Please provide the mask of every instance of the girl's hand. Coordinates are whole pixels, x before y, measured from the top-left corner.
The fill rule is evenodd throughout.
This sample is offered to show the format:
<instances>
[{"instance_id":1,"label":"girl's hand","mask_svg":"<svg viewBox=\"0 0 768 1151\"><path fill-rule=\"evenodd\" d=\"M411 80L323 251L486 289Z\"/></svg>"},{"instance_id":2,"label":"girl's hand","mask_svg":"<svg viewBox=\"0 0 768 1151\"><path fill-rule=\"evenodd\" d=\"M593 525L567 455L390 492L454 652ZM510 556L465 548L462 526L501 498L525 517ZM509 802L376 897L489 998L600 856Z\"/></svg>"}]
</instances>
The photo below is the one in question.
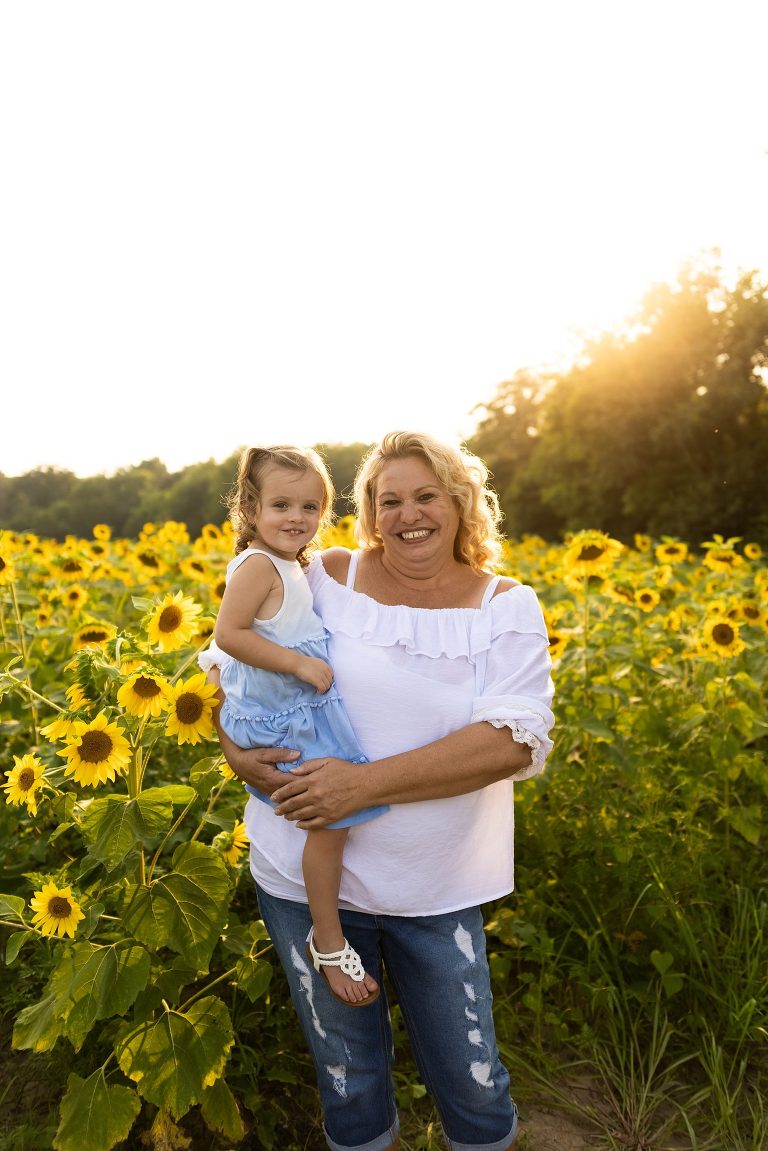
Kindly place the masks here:
<instances>
[{"instance_id":1,"label":"girl's hand","mask_svg":"<svg viewBox=\"0 0 768 1151\"><path fill-rule=\"evenodd\" d=\"M306 830L321 828L361 809L367 804L361 796L364 766L335 758L325 758L305 761L301 766L291 769L286 781L272 793L271 797L277 804L276 814L281 815Z\"/></svg>"},{"instance_id":2,"label":"girl's hand","mask_svg":"<svg viewBox=\"0 0 768 1151\"><path fill-rule=\"evenodd\" d=\"M305 656L300 656L294 673L300 680L313 686L318 692L323 693L327 692L333 683L333 672L330 666L321 659Z\"/></svg>"}]
</instances>

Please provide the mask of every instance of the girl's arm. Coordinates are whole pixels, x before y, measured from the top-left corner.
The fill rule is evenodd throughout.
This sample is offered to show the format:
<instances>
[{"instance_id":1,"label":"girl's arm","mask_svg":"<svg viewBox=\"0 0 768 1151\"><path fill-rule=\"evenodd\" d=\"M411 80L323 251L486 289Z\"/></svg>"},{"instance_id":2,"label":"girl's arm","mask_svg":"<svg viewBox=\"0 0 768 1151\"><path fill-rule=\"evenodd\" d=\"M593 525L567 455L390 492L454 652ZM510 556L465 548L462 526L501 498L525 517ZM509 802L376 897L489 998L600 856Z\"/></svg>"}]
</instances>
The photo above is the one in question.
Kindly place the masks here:
<instances>
[{"instance_id":1,"label":"girl's arm","mask_svg":"<svg viewBox=\"0 0 768 1151\"><path fill-rule=\"evenodd\" d=\"M307 762L292 772L287 783L284 774L272 798L278 803L277 812L307 829L318 828L368 806L413 802L466 794L523 771L531 765L530 747L515 741L509 727L496 728L489 722L476 722L430 744L362 766L331 758Z\"/></svg>"},{"instance_id":2,"label":"girl's arm","mask_svg":"<svg viewBox=\"0 0 768 1151\"><path fill-rule=\"evenodd\" d=\"M219 610L214 632L216 643L224 652L243 663L269 671L290 674L313 686L321 693L327 692L333 681L332 669L324 661L305 656L289 648L283 647L252 630L252 623L272 600L279 608L283 593L282 582L274 566L266 555L257 554L250 556L237 567L228 581Z\"/></svg>"}]
</instances>

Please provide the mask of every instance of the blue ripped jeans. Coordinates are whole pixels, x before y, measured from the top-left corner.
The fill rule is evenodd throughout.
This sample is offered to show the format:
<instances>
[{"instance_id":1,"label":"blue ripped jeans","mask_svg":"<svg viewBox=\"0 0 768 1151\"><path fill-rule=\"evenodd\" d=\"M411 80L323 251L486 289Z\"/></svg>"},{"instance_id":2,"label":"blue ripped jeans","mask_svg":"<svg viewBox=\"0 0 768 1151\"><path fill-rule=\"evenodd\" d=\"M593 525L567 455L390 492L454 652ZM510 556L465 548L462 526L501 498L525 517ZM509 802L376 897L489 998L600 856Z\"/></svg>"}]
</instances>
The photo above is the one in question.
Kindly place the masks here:
<instances>
[{"instance_id":1,"label":"blue ripped jeans","mask_svg":"<svg viewBox=\"0 0 768 1151\"><path fill-rule=\"evenodd\" d=\"M517 1129L517 1113L509 1093L509 1075L499 1060L492 1015L492 1003L481 913L476 907L442 915L418 918L374 915L342 910L340 914L345 936L361 956L366 969L381 983L382 961L401 1008L420 1074L438 1109L450 1151L507 1151ZM274 897L258 888L260 911L289 982L292 998L314 1061L323 1105L326 1140L332 1151L385 1151L398 1135L398 1123L392 1079L393 1042L385 990L372 1005L353 1009L335 1000L322 974L316 973L305 951L311 920L307 905Z\"/></svg>"}]
</instances>

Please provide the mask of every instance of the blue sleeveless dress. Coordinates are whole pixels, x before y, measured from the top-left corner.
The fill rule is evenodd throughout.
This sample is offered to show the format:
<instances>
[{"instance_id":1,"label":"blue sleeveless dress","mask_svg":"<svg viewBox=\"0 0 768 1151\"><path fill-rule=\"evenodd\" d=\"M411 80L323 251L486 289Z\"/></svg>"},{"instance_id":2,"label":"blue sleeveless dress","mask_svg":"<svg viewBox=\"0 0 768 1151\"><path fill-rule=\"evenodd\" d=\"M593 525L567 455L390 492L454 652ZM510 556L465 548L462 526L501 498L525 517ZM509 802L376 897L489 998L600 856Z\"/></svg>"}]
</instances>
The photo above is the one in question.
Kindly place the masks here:
<instances>
[{"instance_id":1,"label":"blue sleeveless dress","mask_svg":"<svg viewBox=\"0 0 768 1151\"><path fill-rule=\"evenodd\" d=\"M368 762L357 741L335 685L323 694L294 676L253 667L233 658L225 657L221 665L221 686L227 697L221 709L221 728L240 747L284 747L300 751L300 759L276 766L285 772L309 759L335 757L357 763ZM329 662L325 628L314 610L311 590L299 562L281 559L262 549L248 548L237 555L227 566L227 581L241 563L254 554L267 555L283 582L283 603L275 616L267 620L254 619L252 629L271 641L298 651L302 654ZM347 827L367 821L385 812L387 807L366 808L332 824L331 828ZM247 784L247 790L257 798L274 807L270 798Z\"/></svg>"}]
</instances>

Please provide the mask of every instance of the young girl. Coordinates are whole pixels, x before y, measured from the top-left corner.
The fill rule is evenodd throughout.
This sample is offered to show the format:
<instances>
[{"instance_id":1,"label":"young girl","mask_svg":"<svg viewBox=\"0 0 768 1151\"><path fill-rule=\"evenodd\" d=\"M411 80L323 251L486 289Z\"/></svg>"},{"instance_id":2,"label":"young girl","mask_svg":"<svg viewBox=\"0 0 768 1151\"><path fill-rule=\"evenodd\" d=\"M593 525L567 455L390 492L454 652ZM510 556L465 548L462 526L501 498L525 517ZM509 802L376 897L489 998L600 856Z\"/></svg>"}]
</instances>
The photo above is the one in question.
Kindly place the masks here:
<instances>
[{"instance_id":1,"label":"young girl","mask_svg":"<svg viewBox=\"0 0 768 1151\"><path fill-rule=\"evenodd\" d=\"M333 672L328 663L325 630L312 605L312 595L303 570L307 563L307 549L320 528L330 522L334 491L327 469L318 454L309 448L250 448L242 454L236 484L227 502L236 536L235 557L227 566L227 581L215 628L215 644L232 658L222 661L221 685L226 697L221 709L221 726L238 746L283 747L300 750L300 760L280 766L285 772L307 759L332 756L359 763L366 762L333 684ZM323 973L334 995L351 1006L369 1005L379 996L379 988L343 935L338 910L343 851L349 827L381 814L386 808L369 808L320 830L309 830L302 858L302 868L313 925L307 941L307 952L317 971ZM270 799L249 786L247 790L268 804Z\"/></svg>"}]
</instances>

